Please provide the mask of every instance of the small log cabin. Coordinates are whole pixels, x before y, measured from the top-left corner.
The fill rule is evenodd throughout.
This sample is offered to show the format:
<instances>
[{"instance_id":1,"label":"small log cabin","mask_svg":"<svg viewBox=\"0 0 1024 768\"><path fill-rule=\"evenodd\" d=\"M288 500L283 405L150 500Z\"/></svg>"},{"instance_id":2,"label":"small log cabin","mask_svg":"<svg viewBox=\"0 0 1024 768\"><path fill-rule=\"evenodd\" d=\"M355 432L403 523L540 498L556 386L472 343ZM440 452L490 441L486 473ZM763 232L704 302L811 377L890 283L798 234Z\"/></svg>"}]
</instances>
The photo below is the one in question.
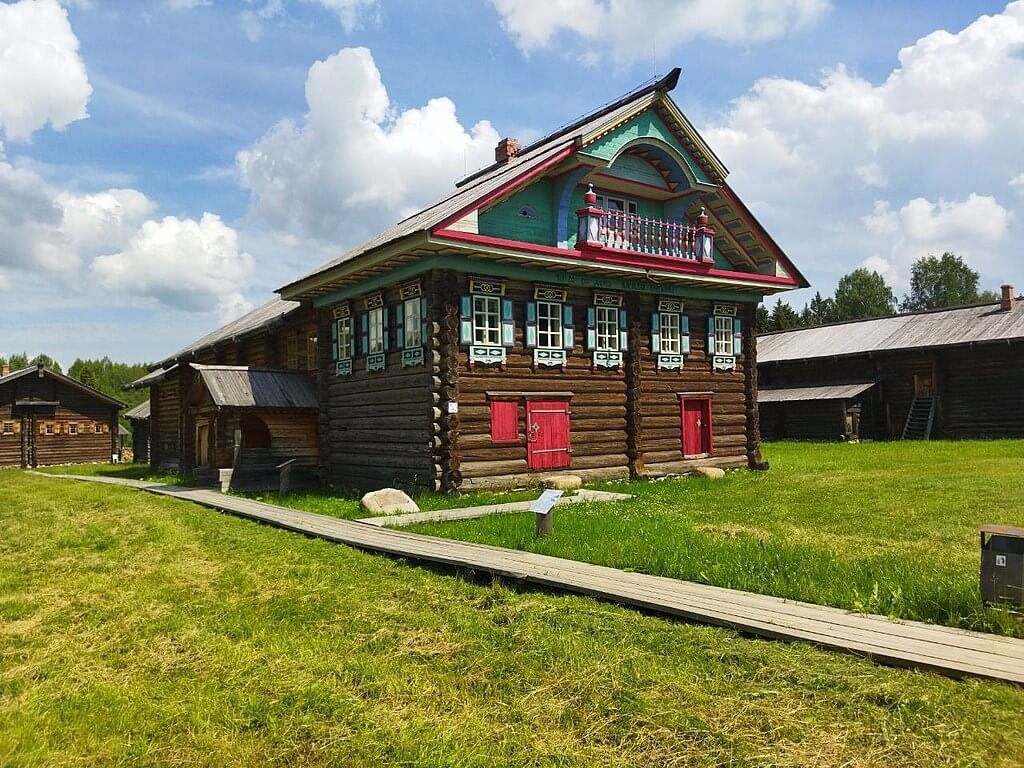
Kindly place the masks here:
<instances>
[{"instance_id":1,"label":"small log cabin","mask_svg":"<svg viewBox=\"0 0 1024 768\"><path fill-rule=\"evenodd\" d=\"M149 455L150 433L149 425L150 409L150 401L147 399L125 412L124 416L132 425L132 459L134 463L149 463Z\"/></svg>"},{"instance_id":2,"label":"small log cabin","mask_svg":"<svg viewBox=\"0 0 1024 768\"><path fill-rule=\"evenodd\" d=\"M1000 302L822 326L764 335L759 340L759 361L761 430L766 439L830 440L1024 437L1024 304L1006 284Z\"/></svg>"},{"instance_id":3,"label":"small log cabin","mask_svg":"<svg viewBox=\"0 0 1024 768\"><path fill-rule=\"evenodd\" d=\"M299 327L311 340L310 373L316 408L280 410L276 434L287 423L314 441L309 455L324 482L340 487L401 487L441 490L534 483L551 474L571 472L589 480L686 472L697 465L760 467L754 310L762 297L808 284L726 182L727 170L669 96L679 77L679 69L525 147L505 138L496 147L494 164L457 182L454 193L279 290L280 300L164 361L142 385L151 387L153 460L180 459L186 469L202 461L232 462L232 428L223 426L215 399L203 422L209 386L204 365L281 366L280 356L259 364L248 350L279 347L280 333ZM287 307L276 330L266 330L265 319Z\"/></svg>"},{"instance_id":4,"label":"small log cabin","mask_svg":"<svg viewBox=\"0 0 1024 768\"><path fill-rule=\"evenodd\" d=\"M317 350L317 325L313 308L275 298L257 309L211 333L151 367L149 373L125 388L150 390L147 418L149 461L153 467L191 471L201 479L216 480L227 486L236 469L248 468L254 472L294 458L300 470L315 474L319 467L316 382Z\"/></svg>"},{"instance_id":5,"label":"small log cabin","mask_svg":"<svg viewBox=\"0 0 1024 768\"><path fill-rule=\"evenodd\" d=\"M119 454L118 413L124 404L82 383L39 364L11 372L5 366L0 375L0 467L28 467L89 462L110 462Z\"/></svg>"}]
</instances>

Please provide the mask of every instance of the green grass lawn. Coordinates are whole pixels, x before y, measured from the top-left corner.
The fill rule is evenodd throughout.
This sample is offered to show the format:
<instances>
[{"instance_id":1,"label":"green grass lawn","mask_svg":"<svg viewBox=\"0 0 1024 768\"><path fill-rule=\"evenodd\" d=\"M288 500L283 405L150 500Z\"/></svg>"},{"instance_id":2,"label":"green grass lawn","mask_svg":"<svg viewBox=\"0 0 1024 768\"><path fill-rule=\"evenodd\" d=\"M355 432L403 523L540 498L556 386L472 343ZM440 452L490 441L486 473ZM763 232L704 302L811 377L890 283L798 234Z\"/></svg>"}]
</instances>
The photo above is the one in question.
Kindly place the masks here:
<instances>
[{"instance_id":1,"label":"green grass lawn","mask_svg":"<svg viewBox=\"0 0 1024 768\"><path fill-rule=\"evenodd\" d=\"M39 472L58 475L62 474L92 476L98 476L165 483L170 484L188 484L188 480L182 475L175 473L162 472L154 469L146 464L125 464L94 463L90 464L59 465L37 468Z\"/></svg>"},{"instance_id":2,"label":"green grass lawn","mask_svg":"<svg viewBox=\"0 0 1024 768\"><path fill-rule=\"evenodd\" d=\"M742 638L726 630L674 622L576 596L558 596L472 581L238 519L179 501L120 488L39 477L12 470L0 473L0 766L110 765L213 766L558 766L805 765L882 766L1013 765L1024 752L1024 690L1018 687L885 668L805 646Z\"/></svg>"},{"instance_id":3,"label":"green grass lawn","mask_svg":"<svg viewBox=\"0 0 1024 768\"><path fill-rule=\"evenodd\" d=\"M416 526L413 531L510 547L672 577L898 617L1024 636L1024 624L1003 610L983 609L979 595L979 545L977 527L986 521L1024 526L1024 441L845 444L772 444L764 452L772 467L768 473L737 472L720 481L691 478L607 486L638 495L632 502L576 505L555 510L554 534L536 541L532 515L524 514Z\"/></svg>"}]
</instances>

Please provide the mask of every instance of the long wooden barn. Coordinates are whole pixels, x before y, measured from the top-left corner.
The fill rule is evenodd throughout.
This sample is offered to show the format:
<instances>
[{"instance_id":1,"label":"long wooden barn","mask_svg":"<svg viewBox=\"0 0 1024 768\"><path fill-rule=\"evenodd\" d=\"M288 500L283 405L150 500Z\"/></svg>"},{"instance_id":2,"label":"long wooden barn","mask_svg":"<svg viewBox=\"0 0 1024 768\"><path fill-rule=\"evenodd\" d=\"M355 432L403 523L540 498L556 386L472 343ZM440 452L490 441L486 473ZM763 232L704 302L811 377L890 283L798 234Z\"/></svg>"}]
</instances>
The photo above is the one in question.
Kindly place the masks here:
<instances>
[{"instance_id":1,"label":"long wooden barn","mask_svg":"<svg viewBox=\"0 0 1024 768\"><path fill-rule=\"evenodd\" d=\"M177 461L185 468L229 465L247 452L262 421L275 460L296 454L314 463L322 480L338 486L398 486L441 489L529 483L566 470L592 479L684 472L698 465L760 466L754 310L762 297L808 284L725 181L728 171L669 96L679 77L676 71L523 148L512 138L499 142L492 165L459 181L451 195L280 289L281 299L171 356L138 385L150 387L153 462ZM236 366L233 376L255 387L258 367L278 386L291 368L307 368L315 407L259 407L258 399L239 409L219 402L209 379L215 366ZM310 341L305 365L284 365L280 349L297 333Z\"/></svg>"},{"instance_id":2,"label":"long wooden barn","mask_svg":"<svg viewBox=\"0 0 1024 768\"><path fill-rule=\"evenodd\" d=\"M29 467L88 462L109 462L119 454L118 413L125 404L76 380L40 365L33 365L14 371L4 368L0 373L0 467L11 466Z\"/></svg>"},{"instance_id":3,"label":"long wooden barn","mask_svg":"<svg viewBox=\"0 0 1024 768\"><path fill-rule=\"evenodd\" d=\"M761 430L766 439L803 439L807 440L969 438L1024 437L1024 304L1007 284L999 302L816 327L764 335L759 340L759 362Z\"/></svg>"}]
</instances>

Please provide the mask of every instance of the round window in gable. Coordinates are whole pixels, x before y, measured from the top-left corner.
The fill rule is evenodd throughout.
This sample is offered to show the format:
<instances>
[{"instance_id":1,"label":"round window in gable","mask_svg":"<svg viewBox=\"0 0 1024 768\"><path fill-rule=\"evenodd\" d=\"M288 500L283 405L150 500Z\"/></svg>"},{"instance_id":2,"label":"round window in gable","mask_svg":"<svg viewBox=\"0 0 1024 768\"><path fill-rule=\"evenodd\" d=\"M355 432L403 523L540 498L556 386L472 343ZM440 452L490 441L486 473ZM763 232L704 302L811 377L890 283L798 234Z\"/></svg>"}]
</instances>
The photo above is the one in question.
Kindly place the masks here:
<instances>
[{"instance_id":1,"label":"round window in gable","mask_svg":"<svg viewBox=\"0 0 1024 768\"><path fill-rule=\"evenodd\" d=\"M525 218L535 219L537 215L536 210L533 206L529 205L522 205L518 210L518 216Z\"/></svg>"}]
</instances>

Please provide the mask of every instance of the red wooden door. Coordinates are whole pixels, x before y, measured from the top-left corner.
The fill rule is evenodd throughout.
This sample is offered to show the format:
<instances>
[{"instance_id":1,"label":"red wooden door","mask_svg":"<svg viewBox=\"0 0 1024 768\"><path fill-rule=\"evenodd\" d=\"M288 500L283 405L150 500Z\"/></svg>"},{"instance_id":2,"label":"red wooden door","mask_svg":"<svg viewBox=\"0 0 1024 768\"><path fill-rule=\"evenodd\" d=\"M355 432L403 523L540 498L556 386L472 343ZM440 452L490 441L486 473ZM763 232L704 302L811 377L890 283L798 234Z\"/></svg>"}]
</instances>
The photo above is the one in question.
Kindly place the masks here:
<instances>
[{"instance_id":1,"label":"red wooden door","mask_svg":"<svg viewBox=\"0 0 1024 768\"><path fill-rule=\"evenodd\" d=\"M565 401L541 401L527 401L526 407L527 417L527 453L529 470L538 470L564 468L570 466L569 415L569 403Z\"/></svg>"},{"instance_id":2,"label":"red wooden door","mask_svg":"<svg viewBox=\"0 0 1024 768\"><path fill-rule=\"evenodd\" d=\"M681 403L681 412L682 452L684 456L694 456L712 453L711 408L711 402L709 398L684 398Z\"/></svg>"}]
</instances>

